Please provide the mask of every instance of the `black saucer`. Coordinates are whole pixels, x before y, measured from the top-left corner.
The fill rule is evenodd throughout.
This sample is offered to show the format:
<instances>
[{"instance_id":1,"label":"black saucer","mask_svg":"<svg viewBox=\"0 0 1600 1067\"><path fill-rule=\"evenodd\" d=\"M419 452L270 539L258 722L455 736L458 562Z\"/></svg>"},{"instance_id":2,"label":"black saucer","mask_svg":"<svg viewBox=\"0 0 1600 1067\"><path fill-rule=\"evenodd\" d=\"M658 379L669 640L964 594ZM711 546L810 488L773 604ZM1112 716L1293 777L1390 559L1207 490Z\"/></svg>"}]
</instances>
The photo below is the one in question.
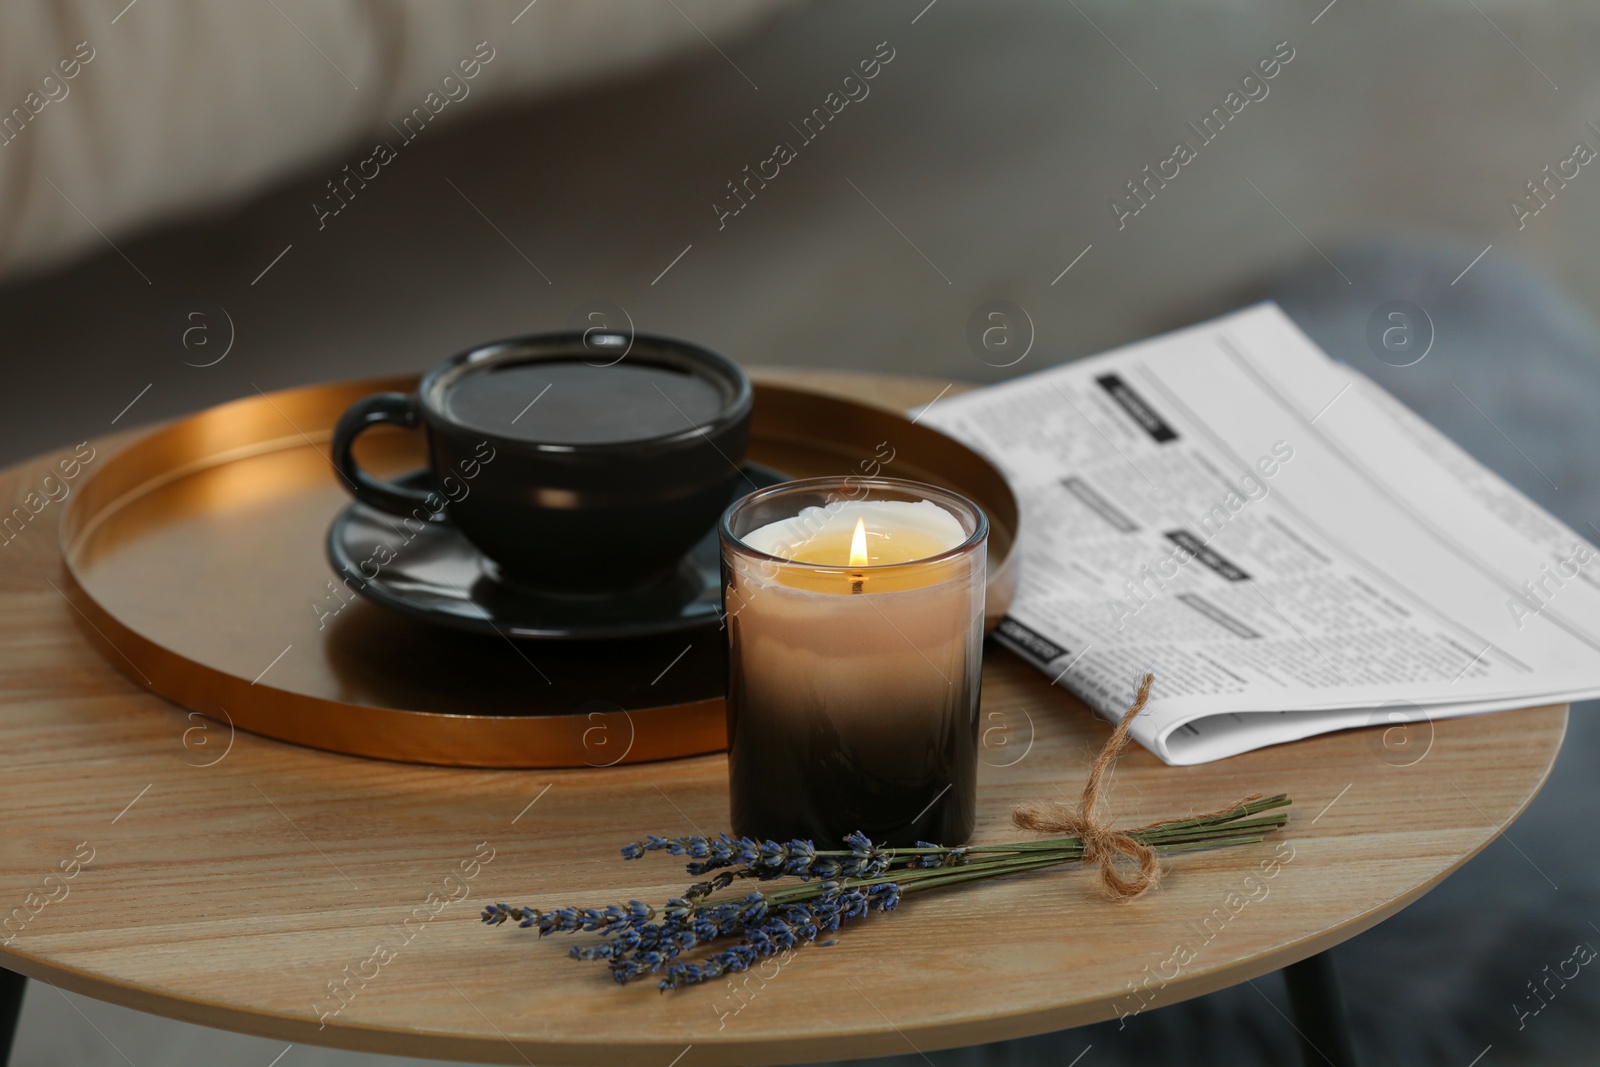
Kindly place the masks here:
<instances>
[{"instance_id":1,"label":"black saucer","mask_svg":"<svg viewBox=\"0 0 1600 1067\"><path fill-rule=\"evenodd\" d=\"M359 503L351 503L335 518L326 540L329 562L350 588L377 603L439 625L467 631L511 637L576 640L606 640L685 632L720 625L721 599L720 552L715 528L709 529L671 574L644 588L619 594L572 595L544 592L498 581L489 562L449 521L409 522ZM787 480L783 474L755 464L746 464L734 497ZM395 481L404 486L428 488L428 472L419 470ZM394 558L379 563L390 551Z\"/></svg>"}]
</instances>

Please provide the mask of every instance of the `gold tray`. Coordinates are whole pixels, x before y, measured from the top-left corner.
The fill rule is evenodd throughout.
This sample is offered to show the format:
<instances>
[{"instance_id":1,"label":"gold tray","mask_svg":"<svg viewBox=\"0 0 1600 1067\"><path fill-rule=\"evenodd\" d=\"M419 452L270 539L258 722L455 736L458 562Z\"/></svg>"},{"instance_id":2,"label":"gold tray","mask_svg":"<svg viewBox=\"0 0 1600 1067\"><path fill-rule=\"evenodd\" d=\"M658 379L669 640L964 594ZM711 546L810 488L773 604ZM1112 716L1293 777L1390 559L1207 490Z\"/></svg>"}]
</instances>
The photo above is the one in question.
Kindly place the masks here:
<instances>
[{"instance_id":1,"label":"gold tray","mask_svg":"<svg viewBox=\"0 0 1600 1067\"><path fill-rule=\"evenodd\" d=\"M66 504L61 530L63 558L85 633L112 663L138 683L186 708L259 734L330 751L410 762L487 767L605 766L699 754L725 748L724 702L707 675L720 661L669 674L631 707L554 692L541 679L536 662L558 660L605 688L608 658L645 654L640 645L587 647L463 634L431 626L359 599L341 600L322 546L331 520L349 501L327 460L333 423L351 402L377 391L412 391L413 376L304 387L235 401L168 424L101 462ZM1000 471L972 450L895 412L791 385L757 382L748 459L796 477L879 473L943 485L975 500L991 518L986 620L991 627L1004 613L1015 585L1017 502ZM424 464L422 435L380 428L363 435L357 450L363 464L385 478Z\"/></svg>"}]
</instances>

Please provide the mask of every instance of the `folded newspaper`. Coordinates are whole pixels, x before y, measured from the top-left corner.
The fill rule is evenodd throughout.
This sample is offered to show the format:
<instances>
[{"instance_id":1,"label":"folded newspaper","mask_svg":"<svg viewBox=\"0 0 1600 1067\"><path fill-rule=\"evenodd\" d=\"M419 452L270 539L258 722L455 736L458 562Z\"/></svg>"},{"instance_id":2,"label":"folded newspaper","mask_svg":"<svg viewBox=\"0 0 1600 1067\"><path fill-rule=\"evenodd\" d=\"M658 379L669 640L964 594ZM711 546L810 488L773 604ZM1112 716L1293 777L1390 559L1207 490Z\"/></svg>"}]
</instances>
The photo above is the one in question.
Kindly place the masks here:
<instances>
[{"instance_id":1,"label":"folded newspaper","mask_svg":"<svg viewBox=\"0 0 1600 1067\"><path fill-rule=\"evenodd\" d=\"M1267 303L1183 330L935 403L921 418L990 456L1009 476L1022 504L1019 592L995 636L1109 719L1123 714L1136 679L1149 670L1157 677L1152 699L1133 727L1133 737L1169 764L1197 764L1324 732L1359 726L1424 721L1600 696L1600 574L1596 549L1363 376L1331 360L1276 307Z\"/></svg>"}]
</instances>

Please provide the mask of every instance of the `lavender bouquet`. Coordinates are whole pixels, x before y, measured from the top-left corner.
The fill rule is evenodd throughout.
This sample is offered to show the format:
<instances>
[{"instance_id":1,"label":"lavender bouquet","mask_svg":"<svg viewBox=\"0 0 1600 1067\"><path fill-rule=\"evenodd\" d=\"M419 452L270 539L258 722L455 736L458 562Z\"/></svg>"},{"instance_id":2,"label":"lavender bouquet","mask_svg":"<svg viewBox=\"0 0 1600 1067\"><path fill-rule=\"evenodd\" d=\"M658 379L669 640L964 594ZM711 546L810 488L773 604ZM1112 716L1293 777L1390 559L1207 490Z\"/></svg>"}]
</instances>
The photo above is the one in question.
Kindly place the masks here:
<instances>
[{"instance_id":1,"label":"lavender bouquet","mask_svg":"<svg viewBox=\"0 0 1600 1067\"><path fill-rule=\"evenodd\" d=\"M537 928L540 935L583 932L601 935L599 944L573 946L568 954L575 959L605 961L619 984L657 973L662 991L714 980L725 973L743 971L761 959L835 931L872 910L894 911L903 895L1085 860L1087 849L1082 836L950 848L921 842L916 848L881 849L859 832L847 837L848 850L817 851L810 841L761 842L745 837L651 837L622 849L625 860L656 851L691 858L687 868L694 877L716 872L658 909L637 900L604 908L566 907L545 911L499 903L486 907L481 918L493 926L515 919L522 928ZM1167 822L1124 833L1127 838L1157 854L1251 843L1287 823L1288 796L1251 799L1228 811L1194 819ZM717 894L748 878L766 883L790 878L786 885L717 898ZM695 950L721 941L729 946L692 960Z\"/></svg>"},{"instance_id":2,"label":"lavender bouquet","mask_svg":"<svg viewBox=\"0 0 1600 1067\"><path fill-rule=\"evenodd\" d=\"M1152 679L1146 675L1137 698L1094 763L1078 806L1021 807L1012 816L1021 827L1065 836L954 848L921 841L913 848L882 848L857 831L847 836L845 850L818 850L810 840L760 841L747 837L650 837L622 848L623 859L633 860L655 851L688 858L687 873L698 878L710 874L658 909L637 900L602 908L565 907L547 911L499 903L485 907L481 919L492 926L515 920L522 928L537 928L541 937L556 933L594 933L599 943L571 947L572 959L605 961L618 984L655 974L662 991L714 980L726 973L746 970L759 960L815 940L872 911L894 911L904 895L1077 862L1098 865L1102 890L1114 901L1129 902L1156 884L1161 874L1157 855L1254 843L1288 823L1289 796L1248 796L1226 810L1129 829L1112 829L1098 812L1104 776L1127 741L1127 730L1146 701ZM780 885L746 892L728 892L741 880Z\"/></svg>"}]
</instances>

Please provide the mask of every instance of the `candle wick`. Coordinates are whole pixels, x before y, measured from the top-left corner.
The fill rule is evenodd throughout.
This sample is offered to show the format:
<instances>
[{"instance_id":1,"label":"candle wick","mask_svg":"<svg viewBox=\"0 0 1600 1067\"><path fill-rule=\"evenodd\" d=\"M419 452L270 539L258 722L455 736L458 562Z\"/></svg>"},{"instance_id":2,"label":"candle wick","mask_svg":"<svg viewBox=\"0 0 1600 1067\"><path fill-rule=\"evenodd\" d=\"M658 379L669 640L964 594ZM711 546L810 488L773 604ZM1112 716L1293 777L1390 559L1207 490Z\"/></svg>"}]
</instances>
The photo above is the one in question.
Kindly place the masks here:
<instances>
[{"instance_id":1,"label":"candle wick","mask_svg":"<svg viewBox=\"0 0 1600 1067\"><path fill-rule=\"evenodd\" d=\"M851 594L862 594L864 591L864 575L856 574L851 576Z\"/></svg>"}]
</instances>

